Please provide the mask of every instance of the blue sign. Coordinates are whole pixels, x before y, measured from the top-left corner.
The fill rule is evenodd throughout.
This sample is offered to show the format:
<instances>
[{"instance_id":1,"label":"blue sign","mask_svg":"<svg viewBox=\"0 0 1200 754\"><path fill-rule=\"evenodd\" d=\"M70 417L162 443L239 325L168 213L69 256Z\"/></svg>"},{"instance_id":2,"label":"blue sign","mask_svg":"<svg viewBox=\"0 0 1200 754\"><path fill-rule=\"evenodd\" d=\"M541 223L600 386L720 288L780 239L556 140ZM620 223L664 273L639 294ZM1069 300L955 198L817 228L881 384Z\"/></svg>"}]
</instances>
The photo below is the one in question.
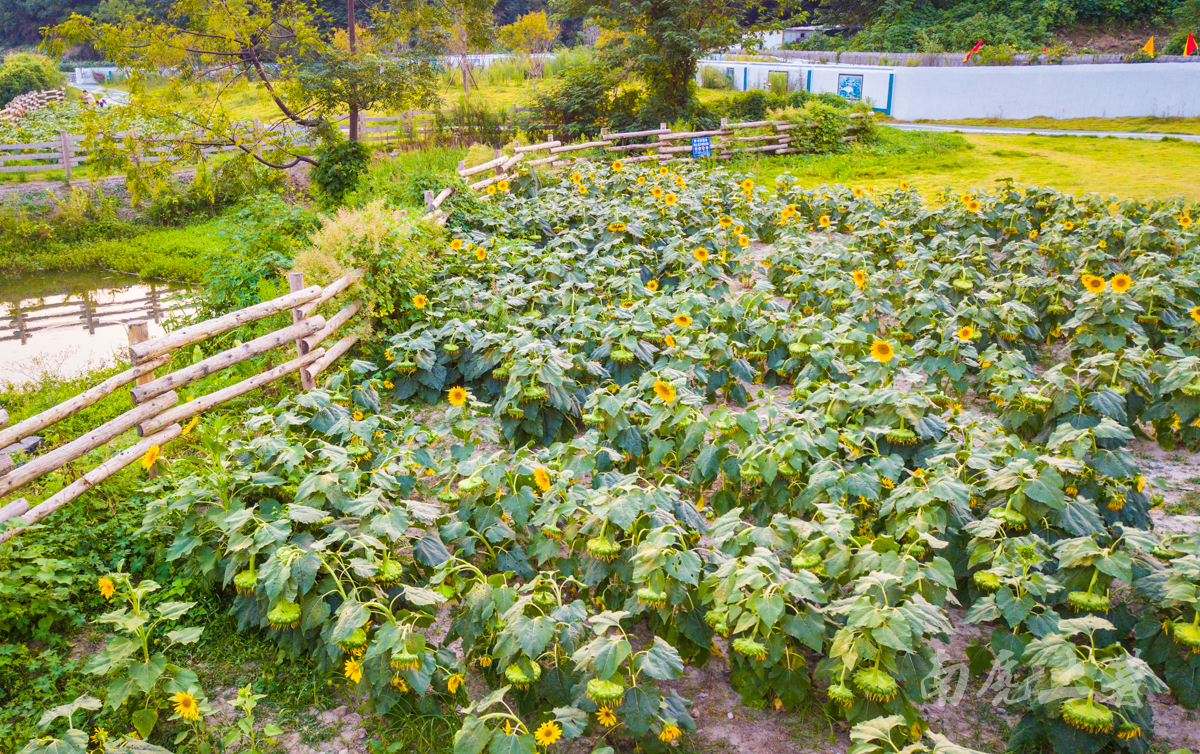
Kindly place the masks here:
<instances>
[{"instance_id":1,"label":"blue sign","mask_svg":"<svg viewBox=\"0 0 1200 754\"><path fill-rule=\"evenodd\" d=\"M863 75L841 74L838 79L838 94L846 99L858 100L862 100L862 95Z\"/></svg>"},{"instance_id":2,"label":"blue sign","mask_svg":"<svg viewBox=\"0 0 1200 754\"><path fill-rule=\"evenodd\" d=\"M711 157L711 142L710 137L706 136L696 137L691 138L692 158Z\"/></svg>"}]
</instances>

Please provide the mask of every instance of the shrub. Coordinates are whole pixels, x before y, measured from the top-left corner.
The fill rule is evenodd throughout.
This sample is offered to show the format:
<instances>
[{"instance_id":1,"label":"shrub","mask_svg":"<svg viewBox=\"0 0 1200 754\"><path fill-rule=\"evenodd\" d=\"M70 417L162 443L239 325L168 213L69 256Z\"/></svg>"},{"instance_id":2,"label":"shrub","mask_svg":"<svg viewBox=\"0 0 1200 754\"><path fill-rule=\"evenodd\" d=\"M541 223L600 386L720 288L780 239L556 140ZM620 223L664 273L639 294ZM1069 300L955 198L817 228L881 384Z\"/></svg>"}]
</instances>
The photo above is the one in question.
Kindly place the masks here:
<instances>
[{"instance_id":1,"label":"shrub","mask_svg":"<svg viewBox=\"0 0 1200 754\"><path fill-rule=\"evenodd\" d=\"M641 90L621 87L621 81L610 68L595 60L590 61L566 72L556 85L549 87L539 94L533 105L536 117L557 135L573 140L583 136L592 137L597 135L602 127L621 129L633 123L642 103Z\"/></svg>"},{"instance_id":2,"label":"shrub","mask_svg":"<svg viewBox=\"0 0 1200 754\"><path fill-rule=\"evenodd\" d=\"M388 209L380 199L360 209L344 208L322 222L322 227L311 236L311 246L296 257L295 269L304 272L306 280L326 284L358 266L366 269L363 278L354 286L372 315L378 318L397 318L400 314L414 312L421 308L413 304L413 296L422 292L432 273L428 256L444 242L445 232L410 212Z\"/></svg>"},{"instance_id":3,"label":"shrub","mask_svg":"<svg viewBox=\"0 0 1200 754\"><path fill-rule=\"evenodd\" d=\"M27 53L16 53L6 56L0 68L0 106L6 105L16 97L26 93L58 88L64 85L65 78L53 61L44 56Z\"/></svg>"},{"instance_id":4,"label":"shrub","mask_svg":"<svg viewBox=\"0 0 1200 754\"><path fill-rule=\"evenodd\" d=\"M310 173L312 181L319 189L322 199L328 204L334 206L341 204L345 195L356 187L360 176L368 167L371 157L371 148L363 142L355 142L337 137L332 137L327 139L318 154L318 164Z\"/></svg>"},{"instance_id":5,"label":"shrub","mask_svg":"<svg viewBox=\"0 0 1200 754\"><path fill-rule=\"evenodd\" d=\"M846 143L842 140L847 134L850 122L847 111L815 98L802 108L789 108L771 111L768 116L772 119L784 119L802 127L792 130L794 137L792 146L804 153L831 154L846 150Z\"/></svg>"}]
</instances>

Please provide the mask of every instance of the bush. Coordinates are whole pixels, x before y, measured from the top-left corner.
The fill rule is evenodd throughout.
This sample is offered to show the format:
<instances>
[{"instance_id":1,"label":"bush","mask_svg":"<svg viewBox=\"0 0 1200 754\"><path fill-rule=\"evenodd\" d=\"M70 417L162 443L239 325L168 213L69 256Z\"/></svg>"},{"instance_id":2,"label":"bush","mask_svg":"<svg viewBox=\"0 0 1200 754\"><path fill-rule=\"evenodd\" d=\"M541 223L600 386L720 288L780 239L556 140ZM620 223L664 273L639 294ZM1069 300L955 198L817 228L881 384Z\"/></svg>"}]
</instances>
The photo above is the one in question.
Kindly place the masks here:
<instances>
[{"instance_id":1,"label":"bush","mask_svg":"<svg viewBox=\"0 0 1200 754\"><path fill-rule=\"evenodd\" d=\"M571 140L584 136L595 137L603 126L620 130L634 123L643 102L640 90L622 87L620 78L608 67L595 60L590 61L567 71L556 84L542 91L532 105L536 118L560 137Z\"/></svg>"},{"instance_id":2,"label":"bush","mask_svg":"<svg viewBox=\"0 0 1200 754\"><path fill-rule=\"evenodd\" d=\"M430 256L445 243L445 231L410 212L388 209L382 201L374 201L360 209L341 208L333 217L325 218L320 229L311 236L311 246L296 256L295 269L304 273L307 281L326 284L357 267L365 267L365 274L354 287L366 304L371 315L377 318L397 320L420 309L413 297L424 291L431 274Z\"/></svg>"},{"instance_id":3,"label":"bush","mask_svg":"<svg viewBox=\"0 0 1200 754\"><path fill-rule=\"evenodd\" d=\"M842 140L847 134L850 123L847 111L826 102L814 99L801 108L788 108L781 110L774 110L769 113L769 118L787 120L802 127L792 130L794 140L791 145L802 153L831 154L847 150L847 143Z\"/></svg>"},{"instance_id":4,"label":"bush","mask_svg":"<svg viewBox=\"0 0 1200 754\"><path fill-rule=\"evenodd\" d=\"M44 56L28 53L16 53L6 56L0 68L0 107L5 106L17 96L27 93L58 88L64 85L65 78L54 62Z\"/></svg>"},{"instance_id":5,"label":"bush","mask_svg":"<svg viewBox=\"0 0 1200 754\"><path fill-rule=\"evenodd\" d=\"M318 164L310 173L311 180L318 187L322 200L329 205L334 206L341 204L346 194L357 186L360 175L366 171L371 159L371 149L366 143L350 141L336 136L332 136L327 138L318 154Z\"/></svg>"},{"instance_id":6,"label":"bush","mask_svg":"<svg viewBox=\"0 0 1200 754\"><path fill-rule=\"evenodd\" d=\"M256 303L260 300L264 282L273 282L281 279L280 272L291 268L296 246L316 226L317 218L313 212L270 193L260 193L242 200L219 224L217 235L224 241L222 250L207 255L202 285L199 292L199 318L215 316Z\"/></svg>"}]
</instances>

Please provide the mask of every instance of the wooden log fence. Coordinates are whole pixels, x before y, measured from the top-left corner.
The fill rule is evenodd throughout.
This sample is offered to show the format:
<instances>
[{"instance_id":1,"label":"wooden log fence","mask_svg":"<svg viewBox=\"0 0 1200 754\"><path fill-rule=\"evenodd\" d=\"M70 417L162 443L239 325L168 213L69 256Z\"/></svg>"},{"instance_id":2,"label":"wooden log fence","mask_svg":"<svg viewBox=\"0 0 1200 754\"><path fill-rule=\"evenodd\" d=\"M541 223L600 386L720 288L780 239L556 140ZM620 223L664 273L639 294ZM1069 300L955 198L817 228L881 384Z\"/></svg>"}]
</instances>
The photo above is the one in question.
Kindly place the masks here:
<instances>
[{"instance_id":1,"label":"wooden log fence","mask_svg":"<svg viewBox=\"0 0 1200 754\"><path fill-rule=\"evenodd\" d=\"M767 120L732 123L723 118L717 130L674 132L664 123L657 129L612 133L602 128L599 139L573 144L557 140L551 135L547 141L531 145L516 145L511 148L511 156L500 155L482 164L468 167L463 161L459 163L458 175L464 179L495 169L497 174L468 184L469 189L482 190L504 179L511 179L512 172L542 166L554 169L571 164L573 158L565 155L572 152L600 151L624 163L683 161L692 161L693 146L677 143L703 137L709 138L710 155L707 159L726 160L742 154L792 154L800 151L795 147L796 137L790 132L797 128L815 128L816 124L798 124L785 120ZM860 118L867 117L862 112L849 115L850 121L844 141L855 141L867 124ZM752 129L764 131L747 135L735 135ZM432 211L437 208L427 198L427 207Z\"/></svg>"},{"instance_id":2,"label":"wooden log fence","mask_svg":"<svg viewBox=\"0 0 1200 754\"><path fill-rule=\"evenodd\" d=\"M301 273L289 275L290 293L150 339L144 321L125 322L129 340L130 367L64 402L9 426L9 414L0 407L0 447L11 445L133 384L129 391L132 408L75 439L16 466L8 454L0 455L0 498L103 447L134 428L141 439L108 458L59 491L32 507L24 497L0 506L0 527L18 517L24 525L0 530L0 544L142 458L155 446L162 446L184 434L184 423L201 413L292 374L299 374L302 389L311 389L317 376L357 344L358 336L351 333L329 348L318 346L362 312L364 302L357 298L328 319L315 313L317 307L336 298L362 276L364 270L358 268L326 286L304 286ZM156 377L155 371L170 364L172 353L272 315L290 313L290 324L167 374ZM297 357L208 394L180 403L176 389L260 355L288 345L297 348Z\"/></svg>"}]
</instances>

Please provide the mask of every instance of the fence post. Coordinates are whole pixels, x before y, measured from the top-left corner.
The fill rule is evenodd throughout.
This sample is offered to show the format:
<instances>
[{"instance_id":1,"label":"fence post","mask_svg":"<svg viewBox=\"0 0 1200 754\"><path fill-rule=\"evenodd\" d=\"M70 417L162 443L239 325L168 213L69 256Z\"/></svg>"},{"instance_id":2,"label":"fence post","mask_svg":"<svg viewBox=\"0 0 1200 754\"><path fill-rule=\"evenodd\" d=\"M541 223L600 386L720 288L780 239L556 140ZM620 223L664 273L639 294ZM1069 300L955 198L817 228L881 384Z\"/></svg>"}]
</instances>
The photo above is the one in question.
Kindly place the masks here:
<instances>
[{"instance_id":1,"label":"fence post","mask_svg":"<svg viewBox=\"0 0 1200 754\"><path fill-rule=\"evenodd\" d=\"M289 291L293 293L304 289L303 273L299 272L288 272ZM298 370L302 390L309 391L315 387L315 381L308 374L306 369ZM308 349L302 339L298 339L296 343L298 356L302 356L307 353ZM298 306L291 310L294 324L298 323L304 318Z\"/></svg>"},{"instance_id":2,"label":"fence post","mask_svg":"<svg viewBox=\"0 0 1200 754\"><path fill-rule=\"evenodd\" d=\"M427 190L423 192L425 207L428 212L433 212L436 208L434 204L435 193L431 190Z\"/></svg>"},{"instance_id":3,"label":"fence post","mask_svg":"<svg viewBox=\"0 0 1200 754\"><path fill-rule=\"evenodd\" d=\"M132 320L124 323L127 334L129 346L132 346L145 341L149 339L148 323L144 320ZM135 384L139 386L150 382L155 379L154 371L152 370L136 379ZM130 355L131 363L136 364L136 362L131 351Z\"/></svg>"},{"instance_id":4,"label":"fence post","mask_svg":"<svg viewBox=\"0 0 1200 754\"><path fill-rule=\"evenodd\" d=\"M70 143L70 138L65 130L60 130L60 141L62 157L62 161L65 169L66 177L66 182L69 186L71 179L71 169L72 151Z\"/></svg>"},{"instance_id":5,"label":"fence post","mask_svg":"<svg viewBox=\"0 0 1200 754\"><path fill-rule=\"evenodd\" d=\"M498 166L500 167L495 168L493 172L495 176L499 176L504 175L503 166ZM502 150L498 149L494 149L493 159L498 159L503 155Z\"/></svg>"}]
</instances>

